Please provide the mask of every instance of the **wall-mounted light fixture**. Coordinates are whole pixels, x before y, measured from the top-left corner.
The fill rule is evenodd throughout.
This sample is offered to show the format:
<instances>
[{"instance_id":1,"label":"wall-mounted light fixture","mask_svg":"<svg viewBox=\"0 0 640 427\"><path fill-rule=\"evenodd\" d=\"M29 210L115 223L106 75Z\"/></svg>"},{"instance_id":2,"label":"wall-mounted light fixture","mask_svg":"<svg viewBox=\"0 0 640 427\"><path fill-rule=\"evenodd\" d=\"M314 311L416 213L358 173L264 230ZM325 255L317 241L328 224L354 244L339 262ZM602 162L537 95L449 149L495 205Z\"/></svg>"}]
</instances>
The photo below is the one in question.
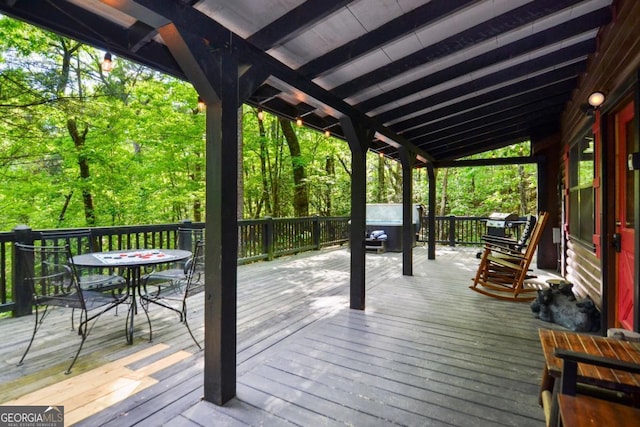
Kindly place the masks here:
<instances>
[{"instance_id":1,"label":"wall-mounted light fixture","mask_svg":"<svg viewBox=\"0 0 640 427\"><path fill-rule=\"evenodd\" d=\"M113 69L113 62L111 53L107 51L104 56L103 60L101 63L101 67L102 71L108 73L112 71Z\"/></svg>"},{"instance_id":2,"label":"wall-mounted light fixture","mask_svg":"<svg viewBox=\"0 0 640 427\"><path fill-rule=\"evenodd\" d=\"M600 91L594 91L589 95L587 99L587 103L582 104L580 107L583 112L588 116L592 116L597 109L604 103L606 97L604 93Z\"/></svg>"},{"instance_id":3,"label":"wall-mounted light fixture","mask_svg":"<svg viewBox=\"0 0 640 427\"><path fill-rule=\"evenodd\" d=\"M605 95L604 93L599 91L594 91L596 92L591 93L588 98L588 104L594 108L598 108L599 107L604 103L605 99Z\"/></svg>"}]
</instances>

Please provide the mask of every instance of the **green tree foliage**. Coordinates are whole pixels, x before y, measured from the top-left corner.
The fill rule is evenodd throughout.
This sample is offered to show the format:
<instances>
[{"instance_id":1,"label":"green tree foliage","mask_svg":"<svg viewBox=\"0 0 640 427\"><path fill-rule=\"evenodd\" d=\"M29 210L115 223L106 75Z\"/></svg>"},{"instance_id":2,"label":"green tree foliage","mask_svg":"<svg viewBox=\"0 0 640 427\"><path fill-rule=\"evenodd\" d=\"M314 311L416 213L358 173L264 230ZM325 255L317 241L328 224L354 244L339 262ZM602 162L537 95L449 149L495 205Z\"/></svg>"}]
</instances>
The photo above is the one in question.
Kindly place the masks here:
<instances>
[{"instance_id":1,"label":"green tree foliage","mask_svg":"<svg viewBox=\"0 0 640 427\"><path fill-rule=\"evenodd\" d=\"M450 168L447 174L440 170L437 176L438 186L438 194L445 197L445 215L470 216L486 216L494 212L515 213L522 216L531 213L536 213L536 165L525 165L485 166L472 167ZM511 146L472 157L475 158L507 157L522 156L528 154L528 142ZM445 192L443 190L445 175L447 180Z\"/></svg>"},{"instance_id":2,"label":"green tree foliage","mask_svg":"<svg viewBox=\"0 0 640 427\"><path fill-rule=\"evenodd\" d=\"M197 95L191 85L116 57L115 68L110 74L101 73L99 64L104 52L0 15L0 120L0 230L10 230L18 224L27 224L34 228L54 228L175 222L187 218L198 221L204 219L205 181L205 114L196 108ZM298 192L298 212L322 215L349 215L351 179L350 152L345 142L306 127L289 126L299 144L292 151L277 118L245 105L242 113L243 199L244 218L295 216L296 212L296 188ZM486 215L494 211L530 213L535 201L534 167L507 167L449 169L446 191L442 191L444 173L438 173L438 193L444 195L446 215ZM402 201L402 170L398 163L370 152L367 157L367 201L397 203ZM426 172L417 168L414 172L414 203L427 204L428 190ZM489 155L522 155L520 146Z\"/></svg>"}]
</instances>

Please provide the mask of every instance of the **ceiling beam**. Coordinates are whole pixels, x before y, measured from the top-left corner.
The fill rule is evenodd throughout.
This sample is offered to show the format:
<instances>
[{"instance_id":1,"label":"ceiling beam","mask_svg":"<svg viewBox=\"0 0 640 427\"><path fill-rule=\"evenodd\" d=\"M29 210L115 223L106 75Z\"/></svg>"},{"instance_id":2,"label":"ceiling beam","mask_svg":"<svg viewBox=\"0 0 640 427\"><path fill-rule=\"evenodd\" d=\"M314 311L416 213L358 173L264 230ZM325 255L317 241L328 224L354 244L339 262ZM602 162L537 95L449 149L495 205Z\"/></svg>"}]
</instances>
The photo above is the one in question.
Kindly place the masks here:
<instances>
[{"instance_id":1,"label":"ceiling beam","mask_svg":"<svg viewBox=\"0 0 640 427\"><path fill-rule=\"evenodd\" d=\"M455 64L409 83L359 103L356 107L363 111L370 111L383 105L412 95L425 88L434 87L460 77L465 76L501 62L516 58L557 43L561 40L578 35L595 28L596 22L587 15L576 19L572 26L570 23L560 25L552 29L546 30L554 33L553 38L546 32L540 32L533 35L490 51L486 53ZM540 69L565 62L569 59L587 55L595 50L595 39L590 39L585 41L559 49L548 54L527 61L533 69Z\"/></svg>"},{"instance_id":2,"label":"ceiling beam","mask_svg":"<svg viewBox=\"0 0 640 427\"><path fill-rule=\"evenodd\" d=\"M543 74L538 75L527 80L520 81L468 98L463 98L457 102L452 102L445 107L432 109L442 102L453 101L457 99L445 95L435 94L390 111L385 112L375 117L379 121L384 123L394 119L413 114L417 112L431 108L431 112L400 122L394 123L391 127L397 132L422 124L470 109L497 102L501 100L531 92L535 96L535 91L544 91L545 87L575 79L586 69L586 61L574 63Z\"/></svg>"},{"instance_id":3,"label":"ceiling beam","mask_svg":"<svg viewBox=\"0 0 640 427\"><path fill-rule=\"evenodd\" d=\"M531 107L519 114L500 115L492 120L481 118L472 122L442 130L420 138L411 140L418 146L422 145L425 140L430 144L445 141L450 144L479 135L489 130L499 129L513 125L524 125L539 120L544 117L553 116L557 118L564 109L564 104L549 107L537 108Z\"/></svg>"},{"instance_id":4,"label":"ceiling beam","mask_svg":"<svg viewBox=\"0 0 640 427\"><path fill-rule=\"evenodd\" d=\"M485 126L491 123L525 115L535 111L548 111L557 108L564 108L564 104L570 99L571 91L567 91L555 94L550 97L546 97L539 99L532 99L533 93L519 98L529 98L529 102L523 102L519 105L514 107L501 108L500 102L492 104L455 116L404 132L403 136L413 141L419 138L430 138L444 133L451 129L462 128L466 129Z\"/></svg>"},{"instance_id":5,"label":"ceiling beam","mask_svg":"<svg viewBox=\"0 0 640 427\"><path fill-rule=\"evenodd\" d=\"M517 165L538 163L541 159L537 156L520 156L518 157L488 158L486 159L476 159L454 160L438 161L434 163L434 167L439 168L465 167L488 166Z\"/></svg>"},{"instance_id":6,"label":"ceiling beam","mask_svg":"<svg viewBox=\"0 0 640 427\"><path fill-rule=\"evenodd\" d=\"M294 38L315 24L353 1L354 0L306 0L298 6L261 29L245 40L264 52L278 45L281 45Z\"/></svg>"},{"instance_id":7,"label":"ceiling beam","mask_svg":"<svg viewBox=\"0 0 640 427\"><path fill-rule=\"evenodd\" d=\"M410 33L454 13L458 10L469 5L480 2L478 0L432 0L432 1L394 19L333 50L310 61L297 69L299 73L310 79L314 78L327 71L354 59Z\"/></svg>"},{"instance_id":8,"label":"ceiling beam","mask_svg":"<svg viewBox=\"0 0 640 427\"><path fill-rule=\"evenodd\" d=\"M508 30L526 25L573 4L580 0L536 0L495 17L420 50L410 55L352 79L331 90L334 95L340 98L347 98L371 86L375 83L387 80L428 63L452 54L463 49L493 38Z\"/></svg>"},{"instance_id":9,"label":"ceiling beam","mask_svg":"<svg viewBox=\"0 0 640 427\"><path fill-rule=\"evenodd\" d=\"M135 13L134 18L145 22L146 15L160 16L176 25L182 35L191 29L197 36L207 39L212 49L221 48L230 49L237 55L253 65L261 67L269 74L281 80L319 102L351 118L384 135L413 152L427 158L432 156L424 152L404 138L371 119L341 99L335 96L303 76L247 42L239 36L192 7L183 7L173 2L160 2L152 0L100 0L104 3L129 14Z\"/></svg>"},{"instance_id":10,"label":"ceiling beam","mask_svg":"<svg viewBox=\"0 0 640 427\"><path fill-rule=\"evenodd\" d=\"M397 132L402 132L406 129L411 129L403 134L406 138L406 133L411 132L415 129L418 134L423 126L428 130L430 126L439 126L441 120L450 125L465 120L465 117L473 117L479 109L484 115L494 111L501 111L519 107L544 99L552 97L557 94L574 91L577 81L577 77L572 77L567 79L535 88L514 96L507 97L506 92L514 92L515 88L506 87L499 89L497 93L493 91L484 93L444 107L395 123L390 127Z\"/></svg>"},{"instance_id":11,"label":"ceiling beam","mask_svg":"<svg viewBox=\"0 0 640 427\"><path fill-rule=\"evenodd\" d=\"M452 101L472 93L484 90L488 87L496 86L503 82L499 77L509 75L500 71L499 75L494 74L439 92L398 108L383 112L374 118L380 122L384 123L424 110L431 108L440 104ZM513 96L540 88L544 86L579 76L586 69L586 59L560 67L527 79L509 84L490 91L494 101Z\"/></svg>"}]
</instances>

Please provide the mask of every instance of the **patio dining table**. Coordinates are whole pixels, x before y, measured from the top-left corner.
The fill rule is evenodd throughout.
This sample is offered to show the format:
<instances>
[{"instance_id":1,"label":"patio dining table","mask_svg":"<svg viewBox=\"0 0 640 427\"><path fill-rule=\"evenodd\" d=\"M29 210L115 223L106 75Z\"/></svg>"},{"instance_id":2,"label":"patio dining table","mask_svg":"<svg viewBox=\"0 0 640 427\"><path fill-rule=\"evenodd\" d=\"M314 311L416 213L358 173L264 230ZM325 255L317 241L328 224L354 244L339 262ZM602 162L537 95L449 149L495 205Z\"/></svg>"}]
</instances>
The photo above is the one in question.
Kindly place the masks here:
<instances>
[{"instance_id":1,"label":"patio dining table","mask_svg":"<svg viewBox=\"0 0 640 427\"><path fill-rule=\"evenodd\" d=\"M131 249L129 250L123 250L89 253L74 256L73 259L74 264L81 267L104 268L119 268L126 269L127 289L130 301L130 305L125 326L126 339L128 344L133 344L134 317L137 312L137 306L136 293L140 294L141 276L142 268L152 266L169 263L183 261L192 256L191 252L186 250L172 249ZM147 316L150 329L151 327L150 321Z\"/></svg>"}]
</instances>

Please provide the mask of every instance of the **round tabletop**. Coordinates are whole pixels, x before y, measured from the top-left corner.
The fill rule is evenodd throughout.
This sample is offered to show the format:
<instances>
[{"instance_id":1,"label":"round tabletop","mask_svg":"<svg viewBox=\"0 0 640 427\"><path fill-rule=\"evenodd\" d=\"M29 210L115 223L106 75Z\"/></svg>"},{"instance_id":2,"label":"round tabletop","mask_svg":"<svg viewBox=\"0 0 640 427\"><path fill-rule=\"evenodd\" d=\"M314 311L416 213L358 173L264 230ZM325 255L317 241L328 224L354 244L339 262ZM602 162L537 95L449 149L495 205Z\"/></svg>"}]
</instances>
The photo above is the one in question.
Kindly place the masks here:
<instances>
[{"instance_id":1,"label":"round tabletop","mask_svg":"<svg viewBox=\"0 0 640 427\"><path fill-rule=\"evenodd\" d=\"M132 249L130 250L119 250L102 252L88 253L75 256L72 258L75 265L83 267L133 267L145 265L153 265L171 262L181 261L191 257L192 253L186 250L172 249Z\"/></svg>"}]
</instances>

